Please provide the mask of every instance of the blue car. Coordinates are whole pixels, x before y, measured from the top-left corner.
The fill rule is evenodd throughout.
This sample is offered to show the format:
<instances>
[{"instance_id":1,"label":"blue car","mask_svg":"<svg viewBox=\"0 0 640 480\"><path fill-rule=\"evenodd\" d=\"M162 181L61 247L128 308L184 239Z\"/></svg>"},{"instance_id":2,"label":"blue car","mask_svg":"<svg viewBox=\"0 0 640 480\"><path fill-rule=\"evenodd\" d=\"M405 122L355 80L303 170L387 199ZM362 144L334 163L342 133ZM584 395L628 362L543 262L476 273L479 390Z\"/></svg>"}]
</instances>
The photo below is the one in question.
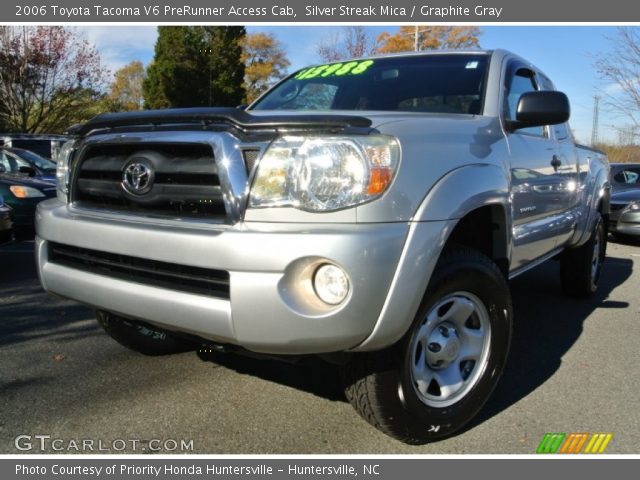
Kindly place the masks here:
<instances>
[{"instance_id":1,"label":"blue car","mask_svg":"<svg viewBox=\"0 0 640 480\"><path fill-rule=\"evenodd\" d=\"M16 236L21 237L31 236L35 230L34 223L36 207L40 201L56 196L56 187L54 183L31 177L27 177L7 176L0 173L0 194L4 199L4 204L11 206L11 215Z\"/></svg>"}]
</instances>

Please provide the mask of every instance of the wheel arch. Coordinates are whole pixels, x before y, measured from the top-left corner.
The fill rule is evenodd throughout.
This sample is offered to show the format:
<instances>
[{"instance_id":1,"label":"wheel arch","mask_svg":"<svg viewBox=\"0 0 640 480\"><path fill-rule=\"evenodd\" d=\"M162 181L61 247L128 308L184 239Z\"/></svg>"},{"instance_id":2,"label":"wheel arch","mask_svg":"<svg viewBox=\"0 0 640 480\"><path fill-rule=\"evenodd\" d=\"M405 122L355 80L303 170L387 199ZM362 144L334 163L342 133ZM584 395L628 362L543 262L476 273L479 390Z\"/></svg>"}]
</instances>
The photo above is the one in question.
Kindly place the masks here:
<instances>
[{"instance_id":1,"label":"wheel arch","mask_svg":"<svg viewBox=\"0 0 640 480\"><path fill-rule=\"evenodd\" d=\"M352 350L357 351L369 351L383 349L401 339L407 332L417 312L439 258L448 246L458 244L477 249L494 261L506 277L508 273L511 248L511 224L509 212L509 182L502 168L487 164L474 164L454 170L441 178L426 195L415 215L388 295L380 315L370 336Z\"/></svg>"}]
</instances>

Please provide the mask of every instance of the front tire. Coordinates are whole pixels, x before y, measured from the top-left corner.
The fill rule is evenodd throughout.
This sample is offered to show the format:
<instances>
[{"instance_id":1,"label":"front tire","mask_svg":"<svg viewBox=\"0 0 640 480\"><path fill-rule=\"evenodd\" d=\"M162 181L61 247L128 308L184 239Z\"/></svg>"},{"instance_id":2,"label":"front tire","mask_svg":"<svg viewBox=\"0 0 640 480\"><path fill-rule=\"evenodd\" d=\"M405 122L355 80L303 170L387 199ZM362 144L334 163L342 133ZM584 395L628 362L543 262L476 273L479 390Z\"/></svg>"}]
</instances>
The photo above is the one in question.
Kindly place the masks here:
<instances>
[{"instance_id":1,"label":"front tire","mask_svg":"<svg viewBox=\"0 0 640 480\"><path fill-rule=\"evenodd\" d=\"M512 310L510 294L506 280L494 262L474 249L456 248L445 253L439 262L412 326L403 339L393 346L381 352L357 354L343 369L346 396L362 417L378 429L395 438L409 444L422 444L452 435L474 417L490 396L503 370L508 353L512 330Z\"/></svg>"},{"instance_id":2,"label":"front tire","mask_svg":"<svg viewBox=\"0 0 640 480\"><path fill-rule=\"evenodd\" d=\"M131 350L150 356L168 355L197 349L195 344L174 336L167 332L157 327L127 319L108 312L100 311L96 311L97 322L102 326L106 333L119 343Z\"/></svg>"}]
</instances>

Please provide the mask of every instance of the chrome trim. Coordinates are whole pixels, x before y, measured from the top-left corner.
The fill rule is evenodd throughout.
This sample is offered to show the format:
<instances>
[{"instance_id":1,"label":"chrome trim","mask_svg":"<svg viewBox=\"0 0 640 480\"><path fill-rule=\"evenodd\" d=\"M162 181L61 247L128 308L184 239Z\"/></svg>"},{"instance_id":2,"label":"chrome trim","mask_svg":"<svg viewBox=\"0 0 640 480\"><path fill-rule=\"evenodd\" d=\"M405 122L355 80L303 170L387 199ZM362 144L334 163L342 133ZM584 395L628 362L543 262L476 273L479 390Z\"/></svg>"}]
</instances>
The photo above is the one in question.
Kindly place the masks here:
<instances>
[{"instance_id":1,"label":"chrome trim","mask_svg":"<svg viewBox=\"0 0 640 480\"><path fill-rule=\"evenodd\" d=\"M244 141L228 131L154 131L146 132L110 133L95 135L85 138L79 146L77 156L72 167L72 174L70 198L75 199L75 179L84 154L88 148L99 144L112 145L122 144L131 145L150 143L181 143L206 144L212 148L213 156L217 166L218 176L223 194L223 199L227 216L226 223L235 223L242 220L247 204L250 185L250 179L245 167L242 150L248 148L260 150L252 174L253 174L269 142L263 139L254 143ZM101 214L104 210L84 208L72 199L72 204L77 211L90 215ZM147 215L131 215L135 218L152 218L155 223L161 219L157 216ZM112 213L120 218L123 212L110 212L106 209L107 214ZM193 220L174 219L182 223L189 222ZM196 219L192 222L198 223Z\"/></svg>"}]
</instances>

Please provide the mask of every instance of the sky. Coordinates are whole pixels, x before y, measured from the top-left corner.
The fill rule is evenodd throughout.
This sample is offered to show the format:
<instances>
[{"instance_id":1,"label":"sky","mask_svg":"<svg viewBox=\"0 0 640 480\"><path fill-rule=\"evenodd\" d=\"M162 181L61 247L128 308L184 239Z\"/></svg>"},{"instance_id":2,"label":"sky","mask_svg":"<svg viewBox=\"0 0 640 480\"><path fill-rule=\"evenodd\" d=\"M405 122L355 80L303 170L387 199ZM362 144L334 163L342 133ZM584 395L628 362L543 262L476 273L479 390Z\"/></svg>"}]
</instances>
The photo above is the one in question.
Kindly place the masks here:
<instances>
[{"instance_id":1,"label":"sky","mask_svg":"<svg viewBox=\"0 0 640 480\"><path fill-rule=\"evenodd\" d=\"M570 123L579 143L590 143L592 127L594 96L602 91L609 91L614 87L603 82L594 66L596 55L606 55L611 48L610 38L616 36L616 27L606 26L481 26L480 47L490 49L502 48L510 50L528 60L547 74L559 89L568 95L572 109ZM152 60L157 31L155 26L104 26L81 27L90 42L95 44L106 66L113 72L133 60L140 60L146 65ZM310 64L320 62L315 48L323 39L339 33L343 28L339 26L260 26L247 26L248 33L265 32L273 34L282 44L291 63L290 72ZM617 141L617 131L614 127L625 127L628 123L622 116L606 111L601 102L599 122L599 139L611 142ZM375 36L383 31L396 32L399 26L372 26L367 28Z\"/></svg>"}]
</instances>

